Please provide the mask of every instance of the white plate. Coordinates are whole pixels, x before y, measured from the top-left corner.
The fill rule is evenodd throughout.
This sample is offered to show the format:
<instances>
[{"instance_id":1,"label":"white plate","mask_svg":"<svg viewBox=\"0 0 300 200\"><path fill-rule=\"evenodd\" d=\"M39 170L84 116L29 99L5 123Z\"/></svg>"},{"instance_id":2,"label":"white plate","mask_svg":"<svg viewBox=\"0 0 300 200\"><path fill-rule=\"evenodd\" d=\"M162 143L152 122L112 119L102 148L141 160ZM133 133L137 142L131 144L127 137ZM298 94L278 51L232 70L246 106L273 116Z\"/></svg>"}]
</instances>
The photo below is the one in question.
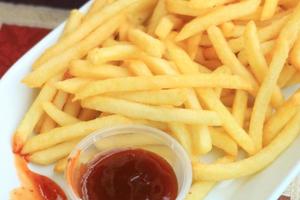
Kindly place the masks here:
<instances>
[{"instance_id":1,"label":"white plate","mask_svg":"<svg viewBox=\"0 0 300 200\"><path fill-rule=\"evenodd\" d=\"M13 154L11 148L11 138L16 128L35 96L34 91L20 83L21 79L31 70L31 65L36 58L40 55L43 50L55 42L64 27L60 25L27 53L17 62L11 68L4 76L0 82L0 153L1 157L0 164L0 200L9 200L9 192L14 188L19 187L19 182L16 173L13 160ZM300 165L299 161L300 155L300 136L270 167L258 174L249 178L222 182L208 195L207 200L276 200L279 196L300 171ZM50 177L57 182L64 188L62 177L54 174L51 167L38 167L31 164L30 168L39 173ZM85 11L89 7L90 3L88 3L80 10ZM285 92L289 95L295 88Z\"/></svg>"}]
</instances>

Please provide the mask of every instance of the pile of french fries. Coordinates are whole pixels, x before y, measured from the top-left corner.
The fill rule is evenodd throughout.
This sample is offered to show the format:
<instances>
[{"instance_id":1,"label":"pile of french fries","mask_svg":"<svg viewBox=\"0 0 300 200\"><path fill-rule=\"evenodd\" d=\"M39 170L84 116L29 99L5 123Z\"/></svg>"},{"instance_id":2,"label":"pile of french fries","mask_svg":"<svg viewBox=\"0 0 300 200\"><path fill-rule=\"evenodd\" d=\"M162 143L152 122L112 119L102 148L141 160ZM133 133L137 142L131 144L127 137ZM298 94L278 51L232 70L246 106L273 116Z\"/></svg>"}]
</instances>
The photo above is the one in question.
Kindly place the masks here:
<instances>
[{"instance_id":1,"label":"pile of french fries","mask_svg":"<svg viewBox=\"0 0 300 200\"><path fill-rule=\"evenodd\" d=\"M300 91L297 91L288 98L283 98L282 89L300 83L300 3L296 0L209 0L95 0L88 12L84 14L77 10L73 10L57 43L47 49L33 64L32 71L22 80L27 86L41 90L14 134L14 151L25 155L30 162L41 165L55 164L55 172L63 172L70 152L81 139L96 130L126 124L142 124L158 128L167 132L179 141L190 156L193 164L193 184L186 200L198 200L203 198L218 181L250 175L262 170L275 160L293 141L300 131ZM202 163L199 159L215 149L220 149L224 155L212 163ZM239 152L245 152L246 157L238 159Z\"/></svg>"}]
</instances>

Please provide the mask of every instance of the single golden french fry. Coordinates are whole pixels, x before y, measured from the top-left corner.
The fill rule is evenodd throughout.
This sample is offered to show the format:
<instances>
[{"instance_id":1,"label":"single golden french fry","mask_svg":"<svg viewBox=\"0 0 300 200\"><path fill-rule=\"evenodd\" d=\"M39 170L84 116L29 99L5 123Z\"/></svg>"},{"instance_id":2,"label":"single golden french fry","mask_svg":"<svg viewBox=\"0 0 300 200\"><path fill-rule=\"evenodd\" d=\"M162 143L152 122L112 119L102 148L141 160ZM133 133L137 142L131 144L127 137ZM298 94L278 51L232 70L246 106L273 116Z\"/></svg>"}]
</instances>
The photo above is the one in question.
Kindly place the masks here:
<instances>
[{"instance_id":1,"label":"single golden french fry","mask_svg":"<svg viewBox=\"0 0 300 200\"><path fill-rule=\"evenodd\" d=\"M67 68L70 61L76 59L83 57L89 50L94 48L99 45L115 32L124 19L124 15L121 13L111 19L106 23L101 26L85 38L70 48L61 53L57 56L53 57L43 64L37 69L26 76L22 81L31 87L39 87L52 77ZM123 2L122 0L117 2Z\"/></svg>"},{"instance_id":2,"label":"single golden french fry","mask_svg":"<svg viewBox=\"0 0 300 200\"><path fill-rule=\"evenodd\" d=\"M102 9L103 9L103 7L109 3L107 0L94 0L93 4L91 6L86 14L85 13L84 20L87 20L92 17L92 15L96 14L98 12Z\"/></svg>"},{"instance_id":3,"label":"single golden french fry","mask_svg":"<svg viewBox=\"0 0 300 200\"><path fill-rule=\"evenodd\" d=\"M165 0L159 0L157 4L147 25L147 31L149 34L153 34L158 24L162 17L166 15L167 13L165 6Z\"/></svg>"},{"instance_id":4,"label":"single golden french fry","mask_svg":"<svg viewBox=\"0 0 300 200\"><path fill-rule=\"evenodd\" d=\"M131 42L147 53L152 56L158 57L162 57L162 56L164 53L165 49L164 45L161 41L142 31L138 29L130 29L128 32L128 38L130 42Z\"/></svg>"},{"instance_id":5,"label":"single golden french fry","mask_svg":"<svg viewBox=\"0 0 300 200\"><path fill-rule=\"evenodd\" d=\"M257 89L258 85L252 74L246 69L246 67L241 64L232 51L229 46L220 29L215 26L212 26L207 30L209 37L212 42L217 54L220 59L226 66L230 67L231 71L235 74L237 74L246 79L251 83L254 89L254 91L251 91L253 95Z\"/></svg>"},{"instance_id":6,"label":"single golden french fry","mask_svg":"<svg viewBox=\"0 0 300 200\"><path fill-rule=\"evenodd\" d=\"M170 63L166 60L164 59L151 56L145 55L147 54L142 54L141 58L142 60L149 68L154 74L162 75L167 74L171 75L176 74Z\"/></svg>"},{"instance_id":7,"label":"single golden french fry","mask_svg":"<svg viewBox=\"0 0 300 200\"><path fill-rule=\"evenodd\" d=\"M282 70L279 77L277 82L279 87L283 88L287 83L293 76L297 71L293 66L286 64Z\"/></svg>"},{"instance_id":8,"label":"single golden french fry","mask_svg":"<svg viewBox=\"0 0 300 200\"><path fill-rule=\"evenodd\" d=\"M157 37L158 35L158 38L162 39L162 40L167 38L167 37L170 33L172 30L174 26L174 24L170 17L168 16L166 16L162 18L161 19L157 25L157 27L156 27L154 32Z\"/></svg>"},{"instance_id":9,"label":"single golden french fry","mask_svg":"<svg viewBox=\"0 0 300 200\"><path fill-rule=\"evenodd\" d=\"M258 30L258 35L260 42L264 42L276 38L280 32L282 28L288 19L290 15L286 15L288 16L285 16L276 20L269 25L262 28ZM238 37L240 38L235 38L228 41L228 43L234 53L236 53L240 51L244 48L244 44L243 37Z\"/></svg>"},{"instance_id":10,"label":"single golden french fry","mask_svg":"<svg viewBox=\"0 0 300 200\"><path fill-rule=\"evenodd\" d=\"M58 89L68 93L75 94L79 89L92 81L92 79L76 78L72 78L70 79L69 79L55 83L55 87Z\"/></svg>"},{"instance_id":11,"label":"single golden french fry","mask_svg":"<svg viewBox=\"0 0 300 200\"><path fill-rule=\"evenodd\" d=\"M224 131L217 130L213 128L209 128L212 140L212 145L222 150L228 154L232 156L237 156L238 152L238 147L235 141Z\"/></svg>"},{"instance_id":12,"label":"single golden french fry","mask_svg":"<svg viewBox=\"0 0 300 200\"><path fill-rule=\"evenodd\" d=\"M133 74L140 76L152 76L152 73L144 62L137 60L132 60L128 61L128 66L127 66Z\"/></svg>"},{"instance_id":13,"label":"single golden french fry","mask_svg":"<svg viewBox=\"0 0 300 200\"><path fill-rule=\"evenodd\" d=\"M266 60L262 52L256 29L256 24L252 21L247 24L246 30L244 34L245 51L247 56L247 59L250 65L250 68L256 78L260 83L263 82L264 78L268 72L268 65ZM283 103L283 96L279 87L277 85L272 95L272 104L276 107Z\"/></svg>"},{"instance_id":14,"label":"single golden french fry","mask_svg":"<svg viewBox=\"0 0 300 200\"><path fill-rule=\"evenodd\" d=\"M82 24L77 28L77 30L71 33L65 38L51 47L36 61L34 65L36 66L45 64L49 60L55 56L62 54L65 51L81 41L86 39L89 34L98 29L104 25L104 23L109 24L114 16L121 12L129 6L138 1L136 0L120 0L122 1L117 1L105 7L91 17L84 20ZM94 47L98 46L97 42L95 42L99 40L94 40L94 37L92 41L95 43ZM100 38L103 37L102 34L99 34ZM119 26L119 24L115 24L115 26ZM107 29L106 32L110 32ZM106 28L109 28L107 27L103 26Z\"/></svg>"},{"instance_id":15,"label":"single golden french fry","mask_svg":"<svg viewBox=\"0 0 300 200\"><path fill-rule=\"evenodd\" d=\"M298 70L300 70L300 33L298 37L298 38L295 43L293 47L291 53L290 51L289 59L292 65Z\"/></svg>"},{"instance_id":16,"label":"single golden french fry","mask_svg":"<svg viewBox=\"0 0 300 200\"><path fill-rule=\"evenodd\" d=\"M274 114L272 114L265 124L264 129L263 142L264 146L268 145L277 135L279 132L288 122L296 113L298 106L299 108L300 102L300 92L299 90L291 96L285 103L278 108Z\"/></svg>"},{"instance_id":17,"label":"single golden french fry","mask_svg":"<svg viewBox=\"0 0 300 200\"><path fill-rule=\"evenodd\" d=\"M130 13L127 17L128 21L134 26L136 26L141 25L144 29L144 25L142 24L145 24L147 19L149 19L153 12L153 10L154 10L158 0L138 0L140 1L136 1L132 6L128 7L127 12Z\"/></svg>"},{"instance_id":18,"label":"single golden french fry","mask_svg":"<svg viewBox=\"0 0 300 200\"><path fill-rule=\"evenodd\" d=\"M81 108L80 103L79 101L73 101L74 97L73 95L69 95L68 99L63 109L63 111L72 116L77 117L79 113Z\"/></svg>"},{"instance_id":19,"label":"single golden french fry","mask_svg":"<svg viewBox=\"0 0 300 200\"><path fill-rule=\"evenodd\" d=\"M176 0L166 0L166 9L171 13L182 15L193 16L201 16L210 12L213 9L198 9L194 7L190 6L188 1Z\"/></svg>"},{"instance_id":20,"label":"single golden french fry","mask_svg":"<svg viewBox=\"0 0 300 200\"><path fill-rule=\"evenodd\" d=\"M170 89L168 90L160 90L131 92L126 92L112 93L106 94L107 96L117 98L124 99L130 101L147 104L154 105L168 105L179 106L183 104L186 100L187 98L187 91L184 89Z\"/></svg>"},{"instance_id":21,"label":"single golden french fry","mask_svg":"<svg viewBox=\"0 0 300 200\"><path fill-rule=\"evenodd\" d=\"M191 137L190 133L185 125L180 123L176 123L172 122L174 123L168 123L168 126L171 131L171 133L181 144L187 152L189 154L193 153L192 152L192 144Z\"/></svg>"},{"instance_id":22,"label":"single golden french fry","mask_svg":"<svg viewBox=\"0 0 300 200\"><path fill-rule=\"evenodd\" d=\"M276 43L275 50L274 49L272 60L269 66L269 70L263 81L259 90L256 97L250 122L249 133L255 143L258 152L262 147L263 129L266 113L270 99L278 80L280 73L283 68L286 61L288 57L289 52L297 38L298 33L300 28L300 2L297 7L291 15L289 19L282 29Z\"/></svg>"},{"instance_id":23,"label":"single golden french fry","mask_svg":"<svg viewBox=\"0 0 300 200\"><path fill-rule=\"evenodd\" d=\"M63 173L67 165L68 159L66 156L65 158L61 159L58 161L57 162L54 167L54 171L57 173Z\"/></svg>"},{"instance_id":24,"label":"single golden french fry","mask_svg":"<svg viewBox=\"0 0 300 200\"><path fill-rule=\"evenodd\" d=\"M249 82L236 75L219 74L198 73L194 75L193 74L183 75L162 75L150 77L149 76L141 77L125 77L110 79L103 80L93 81L82 87L76 94L76 99L82 99L88 97L110 92L129 91L151 90L167 88L171 89L172 88L200 87L215 87L237 89L253 90L253 87L249 83Z\"/></svg>"},{"instance_id":25,"label":"single golden french fry","mask_svg":"<svg viewBox=\"0 0 300 200\"><path fill-rule=\"evenodd\" d=\"M79 10L75 9L73 9L72 11L71 9L70 15L67 21L66 22L62 35L59 40L61 41L62 40L69 34L79 27L83 20L84 16Z\"/></svg>"},{"instance_id":26,"label":"single golden french fry","mask_svg":"<svg viewBox=\"0 0 300 200\"><path fill-rule=\"evenodd\" d=\"M61 126L63 126L75 123L81 121L71 115L66 113L59 109L53 104L49 102L45 102L44 104L43 102L43 108L44 110L47 114L49 116L58 124Z\"/></svg>"},{"instance_id":27,"label":"single golden french fry","mask_svg":"<svg viewBox=\"0 0 300 200\"><path fill-rule=\"evenodd\" d=\"M110 116L98 118L94 120L88 121L84 121L73 124L66 126L53 129L46 133L37 135L29 139L24 146L21 152L24 154L32 153L41 150L46 149L60 143L73 140L74 139L86 136L94 131L99 129L108 128L113 126L131 123L131 121L124 117L116 115L110 115Z\"/></svg>"},{"instance_id":28,"label":"single golden french fry","mask_svg":"<svg viewBox=\"0 0 300 200\"><path fill-rule=\"evenodd\" d=\"M116 45L108 47L98 48L94 49L88 53L87 59L92 63L96 65L99 64L103 64L112 61L117 61L127 59L131 59L136 57L138 53L138 49L134 46L130 44L119 44L121 45Z\"/></svg>"},{"instance_id":29,"label":"single golden french fry","mask_svg":"<svg viewBox=\"0 0 300 200\"><path fill-rule=\"evenodd\" d=\"M203 164L195 162L193 164L193 171L194 179L196 180L217 181L221 180L237 178L253 174L263 169L272 163L297 137L300 131L300 112L298 111L291 121L289 121L287 125L270 144L253 156L247 158L242 160L231 163L221 164Z\"/></svg>"},{"instance_id":30,"label":"single golden french fry","mask_svg":"<svg viewBox=\"0 0 300 200\"><path fill-rule=\"evenodd\" d=\"M189 124L199 124L214 125L218 126L222 123L218 116L215 112L211 111L197 110L177 108L171 108L155 106L151 106L134 102L108 97L97 96L82 100L81 103L83 107L97 110L110 113L115 113L134 118L146 119L155 121L168 122L179 122Z\"/></svg>"},{"instance_id":31,"label":"single golden french fry","mask_svg":"<svg viewBox=\"0 0 300 200\"><path fill-rule=\"evenodd\" d=\"M240 126L243 127L244 125L245 115L246 109L247 111L248 94L247 92L240 90L236 90L235 96L232 109L232 114Z\"/></svg>"},{"instance_id":32,"label":"single golden french fry","mask_svg":"<svg viewBox=\"0 0 300 200\"><path fill-rule=\"evenodd\" d=\"M89 109L83 108L82 108L79 114L78 119L82 121L87 121L92 120L100 116L98 115L100 114L99 111Z\"/></svg>"},{"instance_id":33,"label":"single golden french fry","mask_svg":"<svg viewBox=\"0 0 300 200\"><path fill-rule=\"evenodd\" d=\"M248 0L246 1L240 2L233 4L227 5L223 7L218 8L204 16L198 17L187 23L182 29L179 33L176 38L176 41L180 41L188 38L207 29L209 27L213 25L218 25L228 21L236 19L240 17L245 16L255 11L261 2L258 0Z\"/></svg>"},{"instance_id":34,"label":"single golden french fry","mask_svg":"<svg viewBox=\"0 0 300 200\"><path fill-rule=\"evenodd\" d=\"M39 151L35 152L27 157L28 158L30 162L40 165L48 165L53 163L69 155L70 153L80 140L71 140L73 141L62 143L44 150Z\"/></svg>"},{"instance_id":35,"label":"single golden french fry","mask_svg":"<svg viewBox=\"0 0 300 200\"><path fill-rule=\"evenodd\" d=\"M264 20L265 20L269 19L273 17L276 11L276 9L278 5L279 0L266 0L264 3L263 9L261 14L261 18L259 19Z\"/></svg>"},{"instance_id":36,"label":"single golden french fry","mask_svg":"<svg viewBox=\"0 0 300 200\"><path fill-rule=\"evenodd\" d=\"M43 113L42 103L51 101L56 93L56 89L53 85L54 83L62 78L62 75L57 77L53 78L44 85L35 100L32 104L22 120L16 131L14 135L13 146L14 153L15 152L19 152L24 144L32 133L35 126L39 120Z\"/></svg>"},{"instance_id":37,"label":"single golden french fry","mask_svg":"<svg viewBox=\"0 0 300 200\"><path fill-rule=\"evenodd\" d=\"M125 68L109 64L100 66L91 66L77 65L79 64L72 65L72 62L71 65L69 69L69 74L70 74L75 77L89 78L94 79L117 78L115 77L125 77L130 76L130 75L129 71Z\"/></svg>"}]
</instances>

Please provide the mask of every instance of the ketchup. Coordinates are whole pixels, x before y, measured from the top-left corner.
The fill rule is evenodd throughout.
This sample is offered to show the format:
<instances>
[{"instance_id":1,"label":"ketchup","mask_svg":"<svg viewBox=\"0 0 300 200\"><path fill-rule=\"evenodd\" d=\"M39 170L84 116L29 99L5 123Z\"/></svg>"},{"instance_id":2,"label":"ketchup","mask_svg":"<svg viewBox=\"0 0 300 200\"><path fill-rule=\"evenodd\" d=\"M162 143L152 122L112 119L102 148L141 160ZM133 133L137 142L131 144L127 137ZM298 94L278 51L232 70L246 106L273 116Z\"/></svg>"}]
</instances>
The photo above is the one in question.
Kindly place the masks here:
<instances>
[{"instance_id":1,"label":"ketchup","mask_svg":"<svg viewBox=\"0 0 300 200\"><path fill-rule=\"evenodd\" d=\"M31 199L52 200L67 200L67 198L63 190L53 181L47 177L33 172L29 169L25 160L25 159L18 155L15 155L15 160L16 166L22 185L22 187L13 190L12 195L12 200L27 199Z\"/></svg>"},{"instance_id":2,"label":"ketchup","mask_svg":"<svg viewBox=\"0 0 300 200\"><path fill-rule=\"evenodd\" d=\"M108 155L99 156L88 164L81 179L81 196L83 200L175 200L178 192L178 185L175 173L169 163L161 157L151 152L139 149L130 149L107 154Z\"/></svg>"}]
</instances>

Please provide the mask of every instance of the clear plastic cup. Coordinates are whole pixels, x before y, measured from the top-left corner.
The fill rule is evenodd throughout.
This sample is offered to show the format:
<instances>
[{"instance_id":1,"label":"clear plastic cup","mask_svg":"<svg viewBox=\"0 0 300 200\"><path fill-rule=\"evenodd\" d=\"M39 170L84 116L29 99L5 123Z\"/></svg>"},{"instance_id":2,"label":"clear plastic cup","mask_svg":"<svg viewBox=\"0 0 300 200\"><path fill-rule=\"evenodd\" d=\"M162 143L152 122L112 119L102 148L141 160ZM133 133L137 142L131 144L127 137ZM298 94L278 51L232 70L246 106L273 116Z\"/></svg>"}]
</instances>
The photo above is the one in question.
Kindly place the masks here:
<instances>
[{"instance_id":1,"label":"clear plastic cup","mask_svg":"<svg viewBox=\"0 0 300 200\"><path fill-rule=\"evenodd\" d=\"M178 189L178 195L176 200L183 200L188 192L192 182L192 171L191 162L187 154L181 145L174 139L166 133L160 130L154 128L141 125L129 125L123 126L96 131L81 141L72 152L69 157L65 175L66 181L68 186L67 190L72 200L80 200L79 189L80 191L80 182L82 174L82 166L86 165L90 161L100 154L104 154L108 152L116 151L124 149L143 149L154 153L165 159L172 167L177 177Z\"/></svg>"}]
</instances>

